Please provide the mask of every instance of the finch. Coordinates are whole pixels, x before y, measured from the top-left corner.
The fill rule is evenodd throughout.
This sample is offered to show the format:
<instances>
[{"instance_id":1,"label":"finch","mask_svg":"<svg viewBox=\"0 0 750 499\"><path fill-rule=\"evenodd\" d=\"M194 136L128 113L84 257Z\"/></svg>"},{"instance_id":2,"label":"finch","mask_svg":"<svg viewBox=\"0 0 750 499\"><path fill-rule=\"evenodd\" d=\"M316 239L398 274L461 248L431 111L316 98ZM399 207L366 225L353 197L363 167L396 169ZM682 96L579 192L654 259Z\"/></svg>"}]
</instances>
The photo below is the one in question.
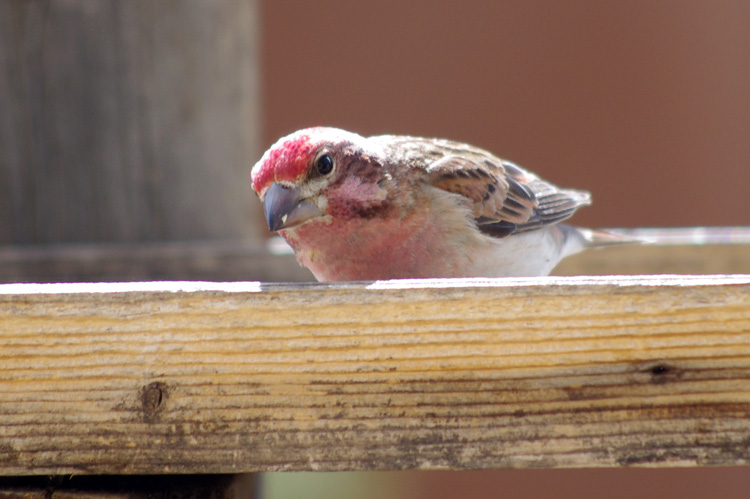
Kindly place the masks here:
<instances>
[{"instance_id":1,"label":"finch","mask_svg":"<svg viewBox=\"0 0 750 499\"><path fill-rule=\"evenodd\" d=\"M278 231L291 246L299 263L308 268L319 281L373 280L407 278L488 277L547 275L561 259L591 246L621 242L616 235L560 224L580 207L591 204L589 192L559 188L515 164L477 147L449 140L391 135L365 137L338 128L317 127L300 130L278 140L257 162L252 171L252 186L262 202L270 231Z\"/></svg>"}]
</instances>

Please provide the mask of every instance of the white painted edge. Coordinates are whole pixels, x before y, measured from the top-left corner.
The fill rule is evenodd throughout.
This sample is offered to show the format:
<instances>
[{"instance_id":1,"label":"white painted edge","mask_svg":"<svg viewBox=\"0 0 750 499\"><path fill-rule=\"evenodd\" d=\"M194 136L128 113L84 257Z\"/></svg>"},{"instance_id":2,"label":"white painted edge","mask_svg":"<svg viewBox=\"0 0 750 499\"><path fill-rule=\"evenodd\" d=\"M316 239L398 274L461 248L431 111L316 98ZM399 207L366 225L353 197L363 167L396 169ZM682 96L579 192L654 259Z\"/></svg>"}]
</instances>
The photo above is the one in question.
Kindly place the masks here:
<instances>
[{"instance_id":1,"label":"white painted edge","mask_svg":"<svg viewBox=\"0 0 750 499\"><path fill-rule=\"evenodd\" d=\"M174 281L67 283L32 283L0 284L0 295L76 294L141 293L185 293L208 292L235 293L257 293L278 289L308 289L312 292L321 289L362 290L381 290L483 288L584 286L603 286L626 287L640 286L655 287L717 286L724 285L750 285L750 274L732 274L728 275L695 275L557 276L518 278L415 279L391 280L368 282L312 283L264 283L256 281L236 282Z\"/></svg>"},{"instance_id":2,"label":"white painted edge","mask_svg":"<svg viewBox=\"0 0 750 499\"><path fill-rule=\"evenodd\" d=\"M261 291L262 284L256 281L244 282L213 282L191 281L149 281L147 282L111 282L89 283L34 283L0 284L0 295L62 294L79 294L83 293L96 294L145 292L164 293L224 292L231 293L257 293Z\"/></svg>"}]
</instances>

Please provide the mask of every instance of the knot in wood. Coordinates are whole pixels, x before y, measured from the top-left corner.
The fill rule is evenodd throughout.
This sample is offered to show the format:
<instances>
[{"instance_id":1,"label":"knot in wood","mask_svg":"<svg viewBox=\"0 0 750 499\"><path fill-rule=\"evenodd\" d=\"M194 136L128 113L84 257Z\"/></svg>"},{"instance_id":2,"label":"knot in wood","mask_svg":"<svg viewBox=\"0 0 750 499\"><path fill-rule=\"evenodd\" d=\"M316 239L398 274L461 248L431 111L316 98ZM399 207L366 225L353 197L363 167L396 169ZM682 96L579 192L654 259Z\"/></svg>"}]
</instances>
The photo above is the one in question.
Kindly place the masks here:
<instances>
[{"instance_id":1,"label":"knot in wood","mask_svg":"<svg viewBox=\"0 0 750 499\"><path fill-rule=\"evenodd\" d=\"M141 400L144 413L144 417L145 421L150 422L154 421L163 406L164 401L168 395L168 389L166 384L161 382L153 382L143 387L141 391Z\"/></svg>"},{"instance_id":2,"label":"knot in wood","mask_svg":"<svg viewBox=\"0 0 750 499\"><path fill-rule=\"evenodd\" d=\"M660 364L653 367L652 366L651 373L655 376L659 376L667 374L671 370L669 366L661 364Z\"/></svg>"}]
</instances>

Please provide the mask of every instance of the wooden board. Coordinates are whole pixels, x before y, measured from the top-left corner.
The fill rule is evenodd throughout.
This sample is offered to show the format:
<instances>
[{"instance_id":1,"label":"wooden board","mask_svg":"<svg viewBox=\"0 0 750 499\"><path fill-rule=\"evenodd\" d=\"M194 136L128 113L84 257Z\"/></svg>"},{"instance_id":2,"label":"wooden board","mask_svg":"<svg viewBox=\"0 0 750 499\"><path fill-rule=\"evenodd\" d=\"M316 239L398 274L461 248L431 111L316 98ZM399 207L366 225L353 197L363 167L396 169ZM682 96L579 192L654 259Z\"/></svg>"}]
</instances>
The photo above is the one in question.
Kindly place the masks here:
<instances>
[{"instance_id":1,"label":"wooden board","mask_svg":"<svg viewBox=\"0 0 750 499\"><path fill-rule=\"evenodd\" d=\"M213 241L185 241L142 244L105 244L45 246L20 246L0 247L0 282L35 282L177 280L239 281L250 280L285 282L315 280L310 272L297 263L289 248L277 237L263 242L233 240ZM644 229L627 231L626 236L654 238L657 244L625 245L587 251L565 259L553 272L558 275L719 274L750 273L750 228L716 228L690 229ZM697 238L690 235L691 231L709 232L708 237ZM731 238L721 237L721 233L735 235Z\"/></svg>"},{"instance_id":2,"label":"wooden board","mask_svg":"<svg viewBox=\"0 0 750 499\"><path fill-rule=\"evenodd\" d=\"M216 473L283 470L373 470L427 468L744 465L750 457L750 275L407 281L321 285L262 285L258 283L169 283L6 285L0 287L0 471L4 475L116 473Z\"/></svg>"},{"instance_id":3,"label":"wooden board","mask_svg":"<svg viewBox=\"0 0 750 499\"><path fill-rule=\"evenodd\" d=\"M288 282L314 280L312 274L297 263L291 252L269 251L270 245L248 241L189 241L140 244L107 244L43 246L24 247L20 246L0 248L0 283L19 282L75 282L179 280L243 281L251 280Z\"/></svg>"},{"instance_id":4,"label":"wooden board","mask_svg":"<svg viewBox=\"0 0 750 499\"><path fill-rule=\"evenodd\" d=\"M586 251L565 259L553 270L556 275L601 275L612 274L616 275L659 274L730 274L739 273L750 274L750 227L675 227L671 228L610 229L609 230L634 239L646 241L646 244L625 245L609 247Z\"/></svg>"}]
</instances>

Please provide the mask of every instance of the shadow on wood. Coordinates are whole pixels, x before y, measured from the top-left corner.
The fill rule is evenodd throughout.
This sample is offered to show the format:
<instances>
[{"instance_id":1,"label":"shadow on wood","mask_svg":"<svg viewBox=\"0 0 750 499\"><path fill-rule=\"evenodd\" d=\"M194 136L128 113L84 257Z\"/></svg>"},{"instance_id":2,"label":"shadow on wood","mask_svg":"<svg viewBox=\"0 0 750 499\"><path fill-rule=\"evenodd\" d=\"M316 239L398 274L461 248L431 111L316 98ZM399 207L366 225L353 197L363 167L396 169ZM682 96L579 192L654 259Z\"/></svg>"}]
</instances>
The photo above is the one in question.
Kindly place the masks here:
<instances>
[{"instance_id":1,"label":"shadow on wood","mask_svg":"<svg viewBox=\"0 0 750 499\"><path fill-rule=\"evenodd\" d=\"M236 499L252 497L254 487L252 475L210 475L149 475L127 476L52 476L0 478L0 496L18 499L46 499L52 497L62 499L80 497L108 499Z\"/></svg>"}]
</instances>

